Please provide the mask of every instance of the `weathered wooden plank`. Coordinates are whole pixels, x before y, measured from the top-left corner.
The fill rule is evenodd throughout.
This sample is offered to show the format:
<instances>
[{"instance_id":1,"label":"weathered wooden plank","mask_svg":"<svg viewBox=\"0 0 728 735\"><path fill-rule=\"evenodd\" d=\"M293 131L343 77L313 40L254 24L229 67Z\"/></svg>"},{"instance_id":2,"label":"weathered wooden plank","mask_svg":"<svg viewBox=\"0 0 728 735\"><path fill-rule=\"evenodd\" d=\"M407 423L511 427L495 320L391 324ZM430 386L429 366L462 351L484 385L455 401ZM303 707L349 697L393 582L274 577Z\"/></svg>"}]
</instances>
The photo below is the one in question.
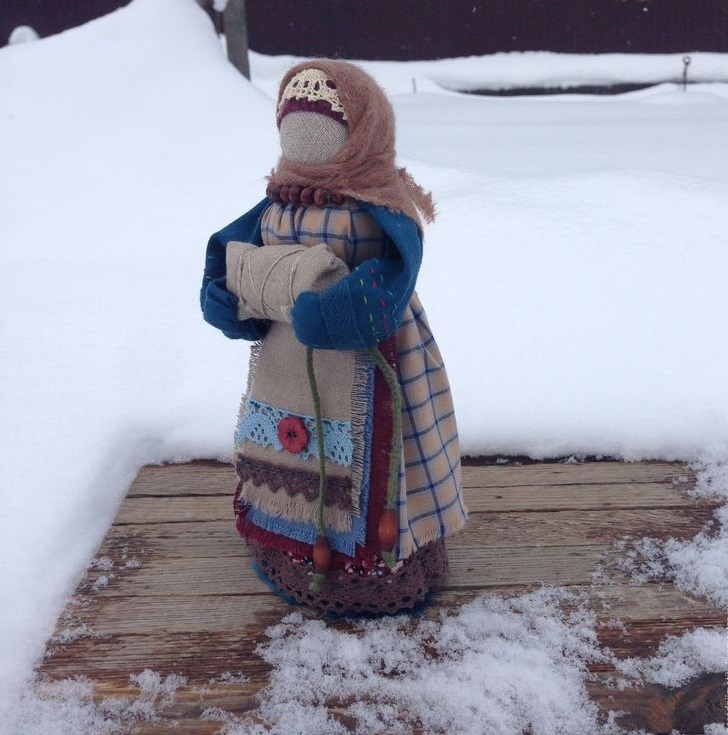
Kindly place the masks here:
<instances>
[{"instance_id":1,"label":"weathered wooden plank","mask_svg":"<svg viewBox=\"0 0 728 735\"><path fill-rule=\"evenodd\" d=\"M225 672L241 672L252 682L264 683L271 668L256 653L257 646L266 641L265 629L279 620L278 616L261 616L259 623L242 626L235 631L174 633L166 631L150 634L114 633L95 638L81 637L50 649L42 669L43 673L57 679L70 676L85 675L93 680L123 684L129 682L129 676L149 668L163 675L179 674L188 678L191 683L203 684ZM618 659L633 657L648 657L655 654L661 641L667 636L678 636L699 626L724 629L724 616L717 614L698 620L688 619L628 622L621 633L606 627L597 631L600 645L609 648ZM614 668L604 661L586 666L595 673L614 673ZM352 630L352 624L345 621L333 621L328 624L343 630Z\"/></svg>"},{"instance_id":2,"label":"weathered wooden plank","mask_svg":"<svg viewBox=\"0 0 728 735\"><path fill-rule=\"evenodd\" d=\"M679 733L683 735L703 733L706 725L723 721L728 703L726 698L725 677L721 674L703 674L675 690L654 684L643 684L639 686L629 686L621 690L605 684L610 681L610 674L591 674L596 680L586 684L590 697L605 714L610 710L621 713L616 718L616 724L629 731L638 730L653 733Z\"/></svg>"},{"instance_id":3,"label":"weathered wooden plank","mask_svg":"<svg viewBox=\"0 0 728 735\"><path fill-rule=\"evenodd\" d=\"M660 644L669 636L678 636L697 628L713 628L721 632L725 631L725 615L716 611L697 618L682 617L678 620L661 620L639 621L626 623L623 630L604 628L598 631L599 644L612 650L619 659L634 657L641 658L648 658L655 655ZM591 671L609 671L613 668L610 664L603 662L588 665Z\"/></svg>"},{"instance_id":4,"label":"weathered wooden plank","mask_svg":"<svg viewBox=\"0 0 728 735\"><path fill-rule=\"evenodd\" d=\"M575 546L513 547L506 550L498 549L453 547L449 552L450 572L445 589L476 587L481 588L493 586L542 584L555 585L589 584L595 569L600 562L609 557L610 547L607 543Z\"/></svg>"},{"instance_id":5,"label":"weathered wooden plank","mask_svg":"<svg viewBox=\"0 0 728 735\"><path fill-rule=\"evenodd\" d=\"M142 468L129 489L127 497L147 496L204 495L220 495L231 496L234 492L237 482L233 465L212 461L195 461L183 464L150 465Z\"/></svg>"},{"instance_id":6,"label":"weathered wooden plank","mask_svg":"<svg viewBox=\"0 0 728 735\"><path fill-rule=\"evenodd\" d=\"M466 465L463 470L464 487L468 488L546 486L557 485L664 484L691 485L694 481L694 472L683 463L653 462L628 463L614 462L587 462L574 464L564 463L541 463L521 465L510 463L495 465ZM232 465L210 461L197 461L185 464L152 466L143 467L129 490L128 496L207 495L231 495L237 483Z\"/></svg>"},{"instance_id":7,"label":"weathered wooden plank","mask_svg":"<svg viewBox=\"0 0 728 735\"><path fill-rule=\"evenodd\" d=\"M115 566L121 566L132 556L141 562L149 555L162 555L170 558L181 557L212 558L227 557L250 556L247 544L238 534L233 518L219 521L135 524L112 526L97 552L95 558L108 557L113 561Z\"/></svg>"},{"instance_id":8,"label":"weathered wooden plank","mask_svg":"<svg viewBox=\"0 0 728 735\"><path fill-rule=\"evenodd\" d=\"M615 484L593 485L515 486L511 487L471 488L464 493L470 512L510 511L597 510L660 508L688 508L698 503L677 486L657 482L632 485ZM228 520L233 518L232 493L225 495L175 497L171 503L169 496L141 496L129 497L122 503L114 525L175 522ZM715 507L717 502L703 502L699 505Z\"/></svg>"},{"instance_id":9,"label":"weathered wooden plank","mask_svg":"<svg viewBox=\"0 0 728 735\"><path fill-rule=\"evenodd\" d=\"M262 628L248 625L232 633L172 633L148 635L116 634L98 638L80 637L66 644L52 646L41 672L55 678L83 675L95 681L123 685L129 683L129 676L149 668L162 675L181 674L197 685L203 684L225 672L242 672L253 681L264 682L270 669L255 653L256 646L265 639Z\"/></svg>"},{"instance_id":10,"label":"weathered wooden plank","mask_svg":"<svg viewBox=\"0 0 728 735\"><path fill-rule=\"evenodd\" d=\"M465 487L545 486L567 484L612 484L669 483L690 484L694 479L694 473L685 463L655 462L621 462L606 461L602 462L566 463L537 463L520 465L511 463L499 465L469 465L464 468L463 480Z\"/></svg>"},{"instance_id":11,"label":"weathered wooden plank","mask_svg":"<svg viewBox=\"0 0 728 735\"><path fill-rule=\"evenodd\" d=\"M677 508L688 507L697 502L682 489L687 486L653 482L629 484L616 483L594 484L531 485L498 487L466 487L464 494L469 509L476 512L499 511L527 511L581 509L585 510L614 509L620 508L636 510L653 507Z\"/></svg>"},{"instance_id":12,"label":"weathered wooden plank","mask_svg":"<svg viewBox=\"0 0 728 735\"><path fill-rule=\"evenodd\" d=\"M554 585L575 584L588 584L598 563L609 555L610 545L603 543L574 546L514 547L507 549L459 546L450 548L450 573L447 588L484 587L541 583ZM112 571L101 570L91 573L78 589L85 594L91 591L100 596L160 596L242 594L256 594L266 588L252 569L248 560L242 557L170 558L159 556L145 559L137 569Z\"/></svg>"},{"instance_id":13,"label":"weathered wooden plank","mask_svg":"<svg viewBox=\"0 0 728 735\"><path fill-rule=\"evenodd\" d=\"M159 633L206 633L233 632L247 625L267 626L277 623L281 617L295 609L273 594L262 592L258 594L235 594L196 596L136 596L92 597L87 606L74 611L73 620L65 624L68 631L83 623L99 635L122 633L150 634ZM597 585L589 588L566 586L568 593L583 593L600 621L604 622L619 618L626 624L652 621L723 620L725 614L710 603L687 595L670 583L639 586ZM444 590L437 595L436 602L427 612L427 617L436 617L442 611L455 611L461 605L481 595L515 596L538 586L496 587L480 590Z\"/></svg>"},{"instance_id":14,"label":"weathered wooden plank","mask_svg":"<svg viewBox=\"0 0 728 735\"><path fill-rule=\"evenodd\" d=\"M644 509L637 513L632 510L570 510L547 512L473 512L464 530L448 542L449 547L507 548L525 546L541 547L546 546L588 545L597 542L615 541L626 536L653 536L659 538L694 536L712 516L712 509L700 507L684 508L679 515L672 509Z\"/></svg>"},{"instance_id":15,"label":"weathered wooden plank","mask_svg":"<svg viewBox=\"0 0 728 735\"><path fill-rule=\"evenodd\" d=\"M690 506L676 514L673 509L644 509L637 513L632 510L582 510L472 513L466 529L448 542L450 547L489 547L587 545L596 542L612 541L626 537L651 536L656 538L693 537L712 516L712 507ZM222 521L159 523L118 525L111 528L97 555L109 557L121 566L134 553L141 559L152 552L168 557L237 557L249 555L246 545L238 535L232 519Z\"/></svg>"},{"instance_id":16,"label":"weathered wooden plank","mask_svg":"<svg viewBox=\"0 0 728 735\"><path fill-rule=\"evenodd\" d=\"M233 521L234 517L232 502L232 495L226 497L220 496L143 497L137 497L127 498L122 504L114 522L115 526L130 524L186 522L193 521L198 522L224 520Z\"/></svg>"}]
</instances>

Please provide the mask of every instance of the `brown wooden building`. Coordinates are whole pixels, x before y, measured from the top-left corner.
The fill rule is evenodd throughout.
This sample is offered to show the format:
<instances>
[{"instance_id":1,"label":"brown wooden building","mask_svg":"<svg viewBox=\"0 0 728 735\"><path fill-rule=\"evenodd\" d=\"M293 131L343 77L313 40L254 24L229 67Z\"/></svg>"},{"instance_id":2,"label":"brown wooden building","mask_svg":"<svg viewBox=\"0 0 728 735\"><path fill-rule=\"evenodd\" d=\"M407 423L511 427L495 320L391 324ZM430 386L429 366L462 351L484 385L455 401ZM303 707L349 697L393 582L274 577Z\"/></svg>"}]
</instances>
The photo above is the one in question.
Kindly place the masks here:
<instances>
[{"instance_id":1,"label":"brown wooden building","mask_svg":"<svg viewBox=\"0 0 728 735\"><path fill-rule=\"evenodd\" d=\"M246 0L250 48L263 53L392 60L427 59L486 54L504 51L543 50L567 53L596 53L617 52L660 53L706 51L728 52L728 0ZM43 37L77 25L127 4L128 0L2 0L0 12L0 45L5 44L11 31L19 25L30 25Z\"/></svg>"}]
</instances>

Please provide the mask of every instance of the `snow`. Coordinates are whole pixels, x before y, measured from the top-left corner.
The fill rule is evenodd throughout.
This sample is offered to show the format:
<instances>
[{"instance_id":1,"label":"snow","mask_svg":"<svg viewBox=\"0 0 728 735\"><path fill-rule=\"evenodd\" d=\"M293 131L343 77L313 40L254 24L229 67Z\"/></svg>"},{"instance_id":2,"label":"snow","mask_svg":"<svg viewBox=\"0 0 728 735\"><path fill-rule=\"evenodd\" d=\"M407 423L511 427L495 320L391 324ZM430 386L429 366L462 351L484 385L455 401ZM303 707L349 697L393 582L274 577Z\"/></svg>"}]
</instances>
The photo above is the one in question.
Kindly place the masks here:
<instances>
[{"instance_id":1,"label":"snow","mask_svg":"<svg viewBox=\"0 0 728 735\"><path fill-rule=\"evenodd\" d=\"M8 39L8 44L13 44L24 43L38 40L39 36L37 32L31 27L26 25L22 25L16 27L11 33Z\"/></svg>"},{"instance_id":2,"label":"snow","mask_svg":"<svg viewBox=\"0 0 728 735\"><path fill-rule=\"evenodd\" d=\"M431 735L446 733L508 735L529 731L536 735L614 735L625 732L615 724L616 712L604 722L586 690L589 664L612 664L623 677L616 685L633 686L646 682L677 688L703 672L722 672L725 659L724 631L702 628L663 640L653 658L619 660L598 645L595 618L584 596L563 589L546 588L508 598L488 594L432 621L414 621L406 616L358 622L354 630L340 630L321 620L308 619L296 611L266 631L267 640L258 645L257 652L273 669L256 711L241 715L218 708L207 708L200 717L223 723L222 735L345 735L351 731L340 724L342 715L356 730L374 735L405 735L418 726ZM140 689L136 698L108 698L94 705L88 682L83 679L50 684L39 683L23 696L23 714L30 733L40 733L54 717L77 728L60 730L79 735L122 732L129 723L161 720L186 680L174 675L165 678L147 669L130 682ZM246 684L244 676L228 672L211 681L198 692L215 695L215 687ZM337 707L336 718L326 708Z\"/></svg>"},{"instance_id":3,"label":"snow","mask_svg":"<svg viewBox=\"0 0 728 735\"><path fill-rule=\"evenodd\" d=\"M259 647L259 654L274 667L258 713L267 727L260 731L277 735L303 735L314 731L323 735L339 735L348 732L326 710L326 703L336 701L357 726L356 731L376 734L405 735L418 725L429 733L520 733L530 726L534 735L610 732L597 723L597 706L589 701L583 679L586 663L606 659L597 646L590 613L577 606L568 614L559 612L559 592L547 589L506 600L495 596L479 598L437 622L414 625L407 617L362 623L360 632L339 631L319 620L307 620L299 613L293 613L266 633L270 640ZM251 722L243 720L230 729L230 735L249 733Z\"/></svg>"},{"instance_id":4,"label":"snow","mask_svg":"<svg viewBox=\"0 0 728 735\"><path fill-rule=\"evenodd\" d=\"M0 732L46 733L58 719L71 732L112 732L109 718L92 705L87 684L71 682L54 707L26 686L68 592L87 565L138 469L146 463L229 457L235 414L246 377L247 346L228 341L201 321L197 299L207 237L263 197L264 177L278 157L273 97L280 74L295 60L252 56L253 87L226 63L208 17L190 0L137 0L115 13L57 36L0 49L0 246L2 250L0 329L0 515L5 521L0 539ZM436 196L440 217L427 232L425 260L418 288L451 375L464 452L534 457L609 455L629 460L648 458L696 460L712 447L703 473L722 478L721 450L728 444L728 342L721 338L727 303L728 149L723 143L728 114L727 55L694 54L689 77L696 82L685 93L675 83L616 97L486 98L455 94L454 87L549 83L680 79L681 57L573 59L539 55L400 64L366 64L391 94L397 115L400 159ZM473 625L498 621L514 626L514 638L502 641L502 662L534 659L546 680L580 698L581 664L597 651L543 600L511 616L498 599L483 600L440 624L438 636L459 635L469 643L457 663L426 664L433 683L492 664L497 653L481 647ZM664 547L676 584L723 601L728 563L723 509L719 529ZM461 701L493 703L496 733L527 716L531 682L514 679L508 692L472 676L463 684ZM367 645L290 617L283 638L271 640L263 655L280 656L323 636L343 656L367 656ZM384 622L378 634L413 667L417 643ZM395 695L434 719L426 678L418 691L394 687ZM558 712L564 701L545 687L540 732L550 732L549 711ZM352 712L373 730L390 717L384 709ZM586 701L567 715L586 733L591 713ZM543 618L555 627L539 648L530 631ZM558 657L558 641L573 641L573 661ZM447 716L468 728L466 707ZM114 572L98 559L100 580Z\"/></svg>"},{"instance_id":5,"label":"snow","mask_svg":"<svg viewBox=\"0 0 728 735\"><path fill-rule=\"evenodd\" d=\"M83 678L69 679L56 682L36 682L32 689L23 691L12 721L5 721L0 727L8 726L7 735L38 735L52 733L56 735L114 735L128 731L128 726L133 723L159 720L159 711L175 703L177 690L186 684L185 678L174 674L163 677L158 673L147 669L131 677L131 684L140 690L134 699L118 697L107 697L98 703L94 702L92 682Z\"/></svg>"},{"instance_id":6,"label":"snow","mask_svg":"<svg viewBox=\"0 0 728 735\"><path fill-rule=\"evenodd\" d=\"M711 673L724 673L726 660L726 641L725 630L698 628L679 636L669 636L661 642L655 656L645 660L626 659L615 663L617 670L632 675L637 674L646 681L672 688L682 686L695 677L704 672Z\"/></svg>"},{"instance_id":7,"label":"snow","mask_svg":"<svg viewBox=\"0 0 728 735\"><path fill-rule=\"evenodd\" d=\"M200 320L198 297L206 237L257 198L276 148L275 128L268 125L274 103L239 78L222 56L206 16L193 2L138 2L109 16L58 36L0 50L0 155L5 163L0 174L2 268L2 340L1 387L0 517L7 519L0 543L0 626L6 633L0 643L0 692L27 676L51 631L63 597L87 563L139 467L148 462L229 456L229 437L245 375L245 347L228 343ZM244 143L253 130L255 146Z\"/></svg>"},{"instance_id":8,"label":"snow","mask_svg":"<svg viewBox=\"0 0 728 735\"><path fill-rule=\"evenodd\" d=\"M599 54L575 55L541 51L526 51L428 61L395 62L387 61L365 61L360 63L370 73L374 75L390 94L406 94L416 90L429 92L481 90L490 91L551 87L606 86L625 84L657 84L665 82L682 82L687 58L687 81L692 82L728 82L728 55L719 53L659 54L640 55L630 54ZM290 66L301 59L291 56L267 56L251 51L250 56L252 75L256 84L275 97L278 82Z\"/></svg>"},{"instance_id":9,"label":"snow","mask_svg":"<svg viewBox=\"0 0 728 735\"><path fill-rule=\"evenodd\" d=\"M348 731L326 712L326 702L340 701L345 714L358 724L357 732L404 735L419 724L429 733L519 733L530 724L534 735L606 734L621 732L611 725L599 725L596 705L590 702L583 680L587 663L610 660L597 646L593 614L585 608L582 599L566 591L547 588L506 600L496 596L480 598L437 621L415 623L406 617L360 622L358 632L339 631L320 620L306 619L296 611L268 630L257 652L274 668L259 710L252 719L214 708L204 712L204 718L226 721L225 735L310 735L342 735ZM76 728L59 731L84 735L121 732L124 724L155 720L175 699L177 689L185 683L181 677L166 677L147 670L131 681L141 690L137 699L108 698L94 706L87 680L35 685L34 691L24 694L23 710L27 732L41 733L56 716ZM210 684L230 685L246 681L232 673ZM571 610L564 613L559 604L569 603Z\"/></svg>"},{"instance_id":10,"label":"snow","mask_svg":"<svg viewBox=\"0 0 728 735\"><path fill-rule=\"evenodd\" d=\"M636 585L650 581L669 580L686 592L710 599L717 607L728 608L728 450L723 448L708 450L690 464L697 473L696 487L690 494L697 499L717 500L722 503L715 511L712 519L691 539L670 538L663 540L646 537L635 540L619 540L614 546L619 552L616 562L618 568L629 574ZM604 569L598 569L593 580L608 579L608 575Z\"/></svg>"}]
</instances>

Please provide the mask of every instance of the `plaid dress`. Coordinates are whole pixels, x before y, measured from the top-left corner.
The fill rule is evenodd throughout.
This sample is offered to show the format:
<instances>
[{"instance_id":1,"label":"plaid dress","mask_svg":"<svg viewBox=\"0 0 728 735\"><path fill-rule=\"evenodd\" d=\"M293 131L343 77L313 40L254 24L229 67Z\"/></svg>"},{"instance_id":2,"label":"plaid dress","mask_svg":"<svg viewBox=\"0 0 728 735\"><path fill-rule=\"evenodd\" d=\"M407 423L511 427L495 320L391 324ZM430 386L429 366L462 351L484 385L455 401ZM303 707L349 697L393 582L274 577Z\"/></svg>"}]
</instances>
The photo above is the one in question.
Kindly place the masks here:
<instances>
[{"instance_id":1,"label":"plaid dress","mask_svg":"<svg viewBox=\"0 0 728 735\"><path fill-rule=\"evenodd\" d=\"M379 347L398 374L402 395L402 452L396 508L399 530L395 556L401 562L426 553L429 546L462 529L468 515L462 495L458 433L448 380L442 359L418 296L414 293L395 336ZM340 568L359 562L371 571L373 560L372 518L383 507L387 465L391 442L391 402L367 352L315 351L315 360L325 360L326 370L316 372L325 398L328 376L351 375L351 387L333 386L333 393L352 393L350 415L340 407L332 410L324 429L327 470L333 501L327 496L325 519ZM279 379L297 385L302 381L297 366L302 360L291 326L277 321L258 350L274 352L267 342L288 345L278 348L278 358L269 354L263 367L258 362L262 356L254 351L251 369L252 380L241 406L235 449L240 481L235 501L240 533L258 543L302 558L315 538L315 492L280 493L266 474L268 465L283 465L286 472L296 468L299 491L308 483L313 489L316 467L315 446L311 417L298 410L309 429L310 443L293 461L270 436L268 445L258 417L260 413L279 416L290 410L256 401L256 371L276 369ZM340 206L322 208L273 203L263 215L261 234L264 246L325 244L351 268L370 258L395 256L394 245L368 214L349 198ZM297 396L307 392L303 389L292 391Z\"/></svg>"}]
</instances>

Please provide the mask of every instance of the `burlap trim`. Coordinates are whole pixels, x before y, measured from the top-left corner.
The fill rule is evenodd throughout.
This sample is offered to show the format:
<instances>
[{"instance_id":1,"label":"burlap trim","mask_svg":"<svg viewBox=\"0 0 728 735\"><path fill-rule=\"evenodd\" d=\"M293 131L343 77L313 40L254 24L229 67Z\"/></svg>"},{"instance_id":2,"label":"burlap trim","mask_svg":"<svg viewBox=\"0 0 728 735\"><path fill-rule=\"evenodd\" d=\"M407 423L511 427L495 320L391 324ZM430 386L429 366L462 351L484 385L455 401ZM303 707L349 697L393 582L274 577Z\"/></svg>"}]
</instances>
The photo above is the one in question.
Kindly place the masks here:
<instances>
[{"instance_id":1,"label":"burlap trim","mask_svg":"<svg viewBox=\"0 0 728 735\"><path fill-rule=\"evenodd\" d=\"M246 503L256 510L270 517L278 518L282 522L316 524L318 516L318 501L307 501L302 495L289 496L285 491L271 492L270 488L264 483L258 486L248 482L243 482L242 495ZM324 508L324 524L326 528L339 533L347 533L351 530L352 518L350 512L330 506Z\"/></svg>"}]
</instances>

